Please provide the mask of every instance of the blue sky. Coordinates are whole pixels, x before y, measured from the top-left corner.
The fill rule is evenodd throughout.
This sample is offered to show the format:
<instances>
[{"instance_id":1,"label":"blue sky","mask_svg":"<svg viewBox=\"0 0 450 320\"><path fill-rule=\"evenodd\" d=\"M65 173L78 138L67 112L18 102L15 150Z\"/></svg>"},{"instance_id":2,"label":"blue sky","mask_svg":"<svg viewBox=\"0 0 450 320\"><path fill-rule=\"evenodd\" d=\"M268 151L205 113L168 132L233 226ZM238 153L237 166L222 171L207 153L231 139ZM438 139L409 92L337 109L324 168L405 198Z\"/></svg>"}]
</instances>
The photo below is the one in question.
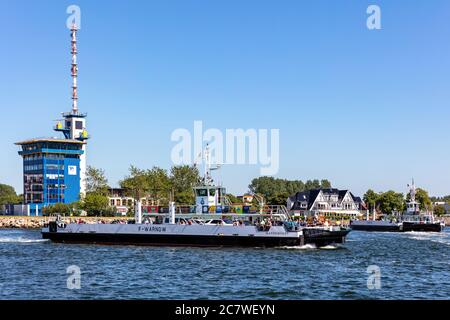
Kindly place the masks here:
<instances>
[{"instance_id":1,"label":"blue sky","mask_svg":"<svg viewBox=\"0 0 450 320\"><path fill-rule=\"evenodd\" d=\"M369 187L378 191L390 189L404 192L411 177L434 195L450 194L450 101L450 2L446 0L420 1L275 1L271 0L221 1L194 0L148 1L1 1L0 20L0 83L1 133L0 182L11 184L21 193L21 160L14 142L37 136L53 136L51 127L61 112L70 110L69 33L65 27L67 5L78 4L82 11L82 28L79 33L79 107L88 114L88 128L92 136L88 149L88 164L105 169L112 186L125 175L130 163L146 169L155 165L167 168L171 165L170 153L174 143L170 141L171 132L178 128L192 129L194 120L202 120L206 128L280 129L280 177L294 179L329 178L335 186L363 194ZM232 193L243 193L252 178L259 175L259 166L225 166L219 177ZM366 10L369 4L379 4L382 14L382 30L369 31L366 27Z\"/></svg>"}]
</instances>

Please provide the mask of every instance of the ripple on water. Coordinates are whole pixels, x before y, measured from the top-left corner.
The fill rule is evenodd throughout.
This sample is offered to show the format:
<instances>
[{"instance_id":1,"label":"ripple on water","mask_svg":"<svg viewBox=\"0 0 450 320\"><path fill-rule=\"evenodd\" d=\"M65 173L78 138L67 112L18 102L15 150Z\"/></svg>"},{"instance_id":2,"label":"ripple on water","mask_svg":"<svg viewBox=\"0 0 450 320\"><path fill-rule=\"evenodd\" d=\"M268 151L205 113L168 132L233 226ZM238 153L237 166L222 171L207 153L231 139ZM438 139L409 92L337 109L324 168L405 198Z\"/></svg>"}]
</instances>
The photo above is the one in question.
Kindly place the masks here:
<instances>
[{"instance_id":1,"label":"ripple on water","mask_svg":"<svg viewBox=\"0 0 450 320\"><path fill-rule=\"evenodd\" d=\"M314 246L288 247L270 249L240 248L177 248L118 246L68 245L43 242L38 231L0 230L0 262L2 269L0 276L0 298L7 299L222 299L450 299L450 281L448 277L450 233L434 234L416 234L351 232L345 245L320 248ZM82 272L81 291L67 290L67 268L70 264L79 266ZM381 290L368 290L367 285L367 268L371 265L378 265L381 271Z\"/></svg>"}]
</instances>

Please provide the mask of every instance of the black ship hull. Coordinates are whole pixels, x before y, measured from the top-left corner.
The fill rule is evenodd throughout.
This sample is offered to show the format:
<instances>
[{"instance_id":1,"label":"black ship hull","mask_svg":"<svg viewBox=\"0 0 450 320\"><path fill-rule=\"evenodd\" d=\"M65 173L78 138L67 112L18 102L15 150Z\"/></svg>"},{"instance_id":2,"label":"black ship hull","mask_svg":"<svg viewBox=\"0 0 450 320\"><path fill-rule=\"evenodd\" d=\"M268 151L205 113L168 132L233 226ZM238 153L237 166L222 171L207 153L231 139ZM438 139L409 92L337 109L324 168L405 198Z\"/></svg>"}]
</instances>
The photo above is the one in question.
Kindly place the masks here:
<instances>
[{"instance_id":1,"label":"black ship hull","mask_svg":"<svg viewBox=\"0 0 450 320\"><path fill-rule=\"evenodd\" d=\"M346 236L351 232L351 229L343 229L334 231L318 228L307 228L303 230L305 244L313 244L319 247L321 247L333 244L340 244L345 243Z\"/></svg>"},{"instance_id":2,"label":"black ship hull","mask_svg":"<svg viewBox=\"0 0 450 320\"><path fill-rule=\"evenodd\" d=\"M118 245L166 246L182 246L205 247L215 247L219 246L236 247L271 247L294 246L304 245L304 241L303 237L254 237L230 236L187 235L170 235L148 234L110 234L88 233L42 232L43 239L48 239L54 242L65 243L84 243L95 244Z\"/></svg>"},{"instance_id":3,"label":"black ship hull","mask_svg":"<svg viewBox=\"0 0 450 320\"><path fill-rule=\"evenodd\" d=\"M443 226L439 223L427 223L407 222L403 222L402 231L405 232L442 232L443 230Z\"/></svg>"},{"instance_id":4,"label":"black ship hull","mask_svg":"<svg viewBox=\"0 0 450 320\"><path fill-rule=\"evenodd\" d=\"M400 225L385 226L377 225L350 225L351 229L357 231L377 232L400 232Z\"/></svg>"},{"instance_id":5,"label":"black ship hull","mask_svg":"<svg viewBox=\"0 0 450 320\"><path fill-rule=\"evenodd\" d=\"M229 247L272 247L301 246L307 244L313 244L319 247L334 244L344 243L346 237L350 230L335 231L331 231L319 229L304 229L304 236L296 237L253 236L243 236L177 235L145 234L132 234L84 233L52 232L42 232L42 237L51 241L61 243L83 243L96 244L119 245L165 246L185 246L208 247L226 246Z\"/></svg>"}]
</instances>

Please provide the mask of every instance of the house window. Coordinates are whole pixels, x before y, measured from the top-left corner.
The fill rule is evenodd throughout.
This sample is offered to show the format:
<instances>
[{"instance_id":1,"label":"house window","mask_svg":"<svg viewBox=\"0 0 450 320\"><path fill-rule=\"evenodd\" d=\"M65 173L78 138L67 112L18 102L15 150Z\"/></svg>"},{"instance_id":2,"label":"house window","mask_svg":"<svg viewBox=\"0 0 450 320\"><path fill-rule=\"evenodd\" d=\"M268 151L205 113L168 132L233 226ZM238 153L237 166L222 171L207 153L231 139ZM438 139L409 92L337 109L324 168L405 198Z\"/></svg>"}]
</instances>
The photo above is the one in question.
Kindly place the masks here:
<instances>
[{"instance_id":1,"label":"house window","mask_svg":"<svg viewBox=\"0 0 450 320\"><path fill-rule=\"evenodd\" d=\"M76 129L78 130L82 130L83 128L83 122L81 121L76 121L75 126Z\"/></svg>"}]
</instances>

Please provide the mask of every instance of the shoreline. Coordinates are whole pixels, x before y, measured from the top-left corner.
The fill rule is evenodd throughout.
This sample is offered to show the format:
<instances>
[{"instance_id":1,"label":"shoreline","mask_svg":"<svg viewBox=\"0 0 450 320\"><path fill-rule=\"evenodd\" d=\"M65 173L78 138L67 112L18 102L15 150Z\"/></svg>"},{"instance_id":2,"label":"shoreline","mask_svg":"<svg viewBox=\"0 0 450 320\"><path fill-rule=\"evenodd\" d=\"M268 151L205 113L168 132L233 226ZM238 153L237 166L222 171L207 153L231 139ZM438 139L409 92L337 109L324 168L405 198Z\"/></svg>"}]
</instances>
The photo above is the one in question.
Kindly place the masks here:
<instances>
[{"instance_id":1,"label":"shoreline","mask_svg":"<svg viewBox=\"0 0 450 320\"><path fill-rule=\"evenodd\" d=\"M0 229L38 229L42 228L47 221L48 221L49 217L39 217L17 216L0 216ZM113 221L127 221L131 218L127 217L66 217L61 220L67 224L71 223L75 223L81 220L86 224L105 223L110 223Z\"/></svg>"},{"instance_id":2,"label":"shoreline","mask_svg":"<svg viewBox=\"0 0 450 320\"><path fill-rule=\"evenodd\" d=\"M39 217L17 216L0 216L0 229L41 229L48 220L48 217ZM88 224L103 223L110 223L113 221L121 221L125 222L133 218L129 217L66 217L61 220L66 224L73 223L77 223L80 219L84 223ZM450 216L444 216L439 219L443 219L448 228L450 225Z\"/></svg>"}]
</instances>

